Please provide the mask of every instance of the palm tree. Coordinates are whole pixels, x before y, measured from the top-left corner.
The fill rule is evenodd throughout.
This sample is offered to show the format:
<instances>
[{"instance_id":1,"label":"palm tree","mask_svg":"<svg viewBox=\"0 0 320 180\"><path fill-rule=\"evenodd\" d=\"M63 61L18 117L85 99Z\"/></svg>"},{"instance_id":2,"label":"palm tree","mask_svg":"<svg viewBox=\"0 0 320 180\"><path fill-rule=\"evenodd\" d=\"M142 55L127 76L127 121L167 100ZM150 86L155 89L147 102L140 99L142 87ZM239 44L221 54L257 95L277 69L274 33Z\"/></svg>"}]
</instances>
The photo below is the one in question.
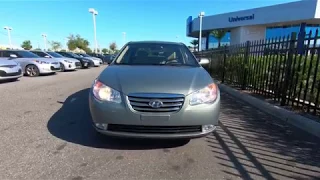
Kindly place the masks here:
<instances>
[{"instance_id":1,"label":"palm tree","mask_svg":"<svg viewBox=\"0 0 320 180\"><path fill-rule=\"evenodd\" d=\"M194 51L196 51L196 48L199 43L200 42L196 39L193 40L189 43L192 44L194 47Z\"/></svg>"},{"instance_id":2,"label":"palm tree","mask_svg":"<svg viewBox=\"0 0 320 180\"><path fill-rule=\"evenodd\" d=\"M222 38L226 35L227 31L223 29L218 29L220 30L214 30L210 32L211 35L218 40L218 47L222 46L221 45L221 42Z\"/></svg>"}]
</instances>

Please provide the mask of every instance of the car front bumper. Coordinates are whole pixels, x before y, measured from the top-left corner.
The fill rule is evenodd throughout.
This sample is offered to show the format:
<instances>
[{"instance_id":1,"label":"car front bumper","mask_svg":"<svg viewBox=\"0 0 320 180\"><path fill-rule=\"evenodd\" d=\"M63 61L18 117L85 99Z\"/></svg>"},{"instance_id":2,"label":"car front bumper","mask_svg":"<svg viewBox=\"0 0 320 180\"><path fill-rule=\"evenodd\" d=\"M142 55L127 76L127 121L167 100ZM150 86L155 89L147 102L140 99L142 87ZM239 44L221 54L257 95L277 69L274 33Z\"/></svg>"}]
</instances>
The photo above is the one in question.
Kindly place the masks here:
<instances>
[{"instance_id":1,"label":"car front bumper","mask_svg":"<svg viewBox=\"0 0 320 180\"><path fill-rule=\"evenodd\" d=\"M94 66L100 66L100 64L101 66L100 61L94 60L93 62Z\"/></svg>"},{"instance_id":2,"label":"car front bumper","mask_svg":"<svg viewBox=\"0 0 320 180\"><path fill-rule=\"evenodd\" d=\"M61 70L60 63L56 63L58 64L42 64L38 65L38 67L41 75L42 74L53 73Z\"/></svg>"},{"instance_id":3,"label":"car front bumper","mask_svg":"<svg viewBox=\"0 0 320 180\"><path fill-rule=\"evenodd\" d=\"M98 101L90 91L89 100L89 105L94 128L99 132L106 135L122 137L145 138L170 139L188 138L189 139L201 137L205 136L211 133L215 130L219 123L220 99L220 95L213 104L207 105L201 105L191 106L187 103L184 103L183 107L176 113L160 114L155 113L151 114L147 114L135 111L131 109L126 100L124 100L119 104ZM189 102L188 97L184 101ZM126 99L124 96L122 99Z\"/></svg>"},{"instance_id":4,"label":"car front bumper","mask_svg":"<svg viewBox=\"0 0 320 180\"><path fill-rule=\"evenodd\" d=\"M22 70L20 66L16 66L12 68L4 67L0 67L0 80L4 80L13 79L19 78L23 76Z\"/></svg>"},{"instance_id":5,"label":"car front bumper","mask_svg":"<svg viewBox=\"0 0 320 180\"><path fill-rule=\"evenodd\" d=\"M75 64L76 63L63 63L65 67L65 70L75 70L77 68Z\"/></svg>"}]
</instances>

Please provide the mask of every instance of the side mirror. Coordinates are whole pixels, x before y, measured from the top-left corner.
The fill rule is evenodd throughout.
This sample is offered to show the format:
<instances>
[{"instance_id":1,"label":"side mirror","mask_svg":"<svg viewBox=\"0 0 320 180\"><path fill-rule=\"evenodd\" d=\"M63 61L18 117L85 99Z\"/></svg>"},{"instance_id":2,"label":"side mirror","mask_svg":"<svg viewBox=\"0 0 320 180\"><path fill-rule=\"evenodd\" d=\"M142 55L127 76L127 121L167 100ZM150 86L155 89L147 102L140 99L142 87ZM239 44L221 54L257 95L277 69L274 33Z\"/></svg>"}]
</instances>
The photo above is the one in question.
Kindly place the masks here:
<instances>
[{"instance_id":1,"label":"side mirror","mask_svg":"<svg viewBox=\"0 0 320 180\"><path fill-rule=\"evenodd\" d=\"M199 58L198 60L200 65L208 65L210 62L211 61L207 58Z\"/></svg>"},{"instance_id":2,"label":"side mirror","mask_svg":"<svg viewBox=\"0 0 320 180\"><path fill-rule=\"evenodd\" d=\"M50 56L46 55L46 56L43 57L47 58L52 58Z\"/></svg>"},{"instance_id":3,"label":"side mirror","mask_svg":"<svg viewBox=\"0 0 320 180\"><path fill-rule=\"evenodd\" d=\"M10 58L17 58L17 55L13 54L10 54Z\"/></svg>"}]
</instances>

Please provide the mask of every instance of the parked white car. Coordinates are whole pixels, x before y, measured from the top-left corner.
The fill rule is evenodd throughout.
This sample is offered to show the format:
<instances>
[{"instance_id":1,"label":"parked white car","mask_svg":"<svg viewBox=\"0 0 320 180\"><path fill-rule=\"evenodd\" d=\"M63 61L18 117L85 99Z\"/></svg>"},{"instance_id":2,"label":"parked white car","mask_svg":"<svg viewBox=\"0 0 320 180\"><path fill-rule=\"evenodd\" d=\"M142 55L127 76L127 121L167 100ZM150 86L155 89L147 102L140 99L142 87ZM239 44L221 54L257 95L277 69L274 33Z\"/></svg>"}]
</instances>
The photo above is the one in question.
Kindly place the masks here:
<instances>
[{"instance_id":1,"label":"parked white car","mask_svg":"<svg viewBox=\"0 0 320 180\"><path fill-rule=\"evenodd\" d=\"M61 55L57 53L48 51L30 51L33 53L41 57L46 58L52 58L58 60L60 62L61 70L62 71L74 70L78 68L81 68L81 64L79 60L71 58L68 58Z\"/></svg>"},{"instance_id":2,"label":"parked white car","mask_svg":"<svg viewBox=\"0 0 320 180\"><path fill-rule=\"evenodd\" d=\"M23 76L22 72L22 68L21 68L20 64L14 61L8 60L8 58L1 58L0 56L0 82L4 80L16 80Z\"/></svg>"},{"instance_id":3,"label":"parked white car","mask_svg":"<svg viewBox=\"0 0 320 180\"><path fill-rule=\"evenodd\" d=\"M23 74L27 75L32 77L41 75L42 74L53 74L57 71L60 71L60 64L58 60L47 58L42 58L31 52L23 50L0 50L0 57L4 57L9 59L7 60L11 60L19 63L21 66Z\"/></svg>"},{"instance_id":4,"label":"parked white car","mask_svg":"<svg viewBox=\"0 0 320 180\"><path fill-rule=\"evenodd\" d=\"M102 64L103 64L103 63L102 59L95 57L89 56L88 54L80 53L75 53L78 55L85 58L92 60L94 64L94 66L98 67L99 66Z\"/></svg>"}]
</instances>

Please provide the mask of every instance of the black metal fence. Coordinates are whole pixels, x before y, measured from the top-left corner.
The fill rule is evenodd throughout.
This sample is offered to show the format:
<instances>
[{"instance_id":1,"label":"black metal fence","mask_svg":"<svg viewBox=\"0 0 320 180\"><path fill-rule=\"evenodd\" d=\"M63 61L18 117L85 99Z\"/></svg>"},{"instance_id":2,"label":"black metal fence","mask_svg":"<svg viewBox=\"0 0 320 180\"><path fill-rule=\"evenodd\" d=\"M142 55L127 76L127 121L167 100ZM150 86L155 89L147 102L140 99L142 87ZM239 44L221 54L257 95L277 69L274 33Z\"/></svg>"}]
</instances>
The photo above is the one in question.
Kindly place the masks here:
<instances>
[{"instance_id":1,"label":"black metal fence","mask_svg":"<svg viewBox=\"0 0 320 180\"><path fill-rule=\"evenodd\" d=\"M281 37L258 41L248 42L242 44L219 48L195 53L196 56L209 58L212 61L208 70L214 78L218 79L225 83L238 87L244 90L248 90L268 98L272 98L282 106L289 106L297 110L301 110L305 112L312 113L319 116L320 92L320 55L319 57L320 49L316 42L320 39L317 31L312 34L312 32L301 34L302 38L302 47L298 42L297 33L293 33L289 36Z\"/></svg>"}]
</instances>

